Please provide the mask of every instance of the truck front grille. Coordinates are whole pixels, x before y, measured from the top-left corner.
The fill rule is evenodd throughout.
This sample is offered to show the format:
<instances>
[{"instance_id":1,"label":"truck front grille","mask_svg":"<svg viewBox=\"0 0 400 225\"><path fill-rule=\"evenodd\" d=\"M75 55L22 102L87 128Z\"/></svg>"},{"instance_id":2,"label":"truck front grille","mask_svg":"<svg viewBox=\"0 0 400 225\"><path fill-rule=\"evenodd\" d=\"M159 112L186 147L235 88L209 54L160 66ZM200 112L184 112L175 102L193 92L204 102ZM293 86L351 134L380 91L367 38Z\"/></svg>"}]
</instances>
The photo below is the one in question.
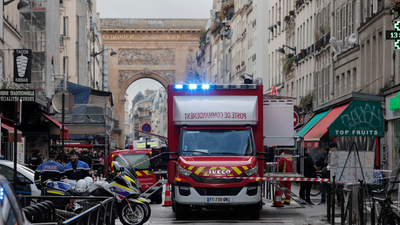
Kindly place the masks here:
<instances>
[{"instance_id":1,"label":"truck front grille","mask_svg":"<svg viewBox=\"0 0 400 225\"><path fill-rule=\"evenodd\" d=\"M199 195L204 196L236 196L242 189L242 187L228 188L204 188L196 187L194 188L198 193Z\"/></svg>"},{"instance_id":2,"label":"truck front grille","mask_svg":"<svg viewBox=\"0 0 400 225\"><path fill-rule=\"evenodd\" d=\"M190 175L190 176L195 182L210 183L232 183L241 182L244 180L242 179L225 179L221 178L205 177L199 177L193 174Z\"/></svg>"}]
</instances>

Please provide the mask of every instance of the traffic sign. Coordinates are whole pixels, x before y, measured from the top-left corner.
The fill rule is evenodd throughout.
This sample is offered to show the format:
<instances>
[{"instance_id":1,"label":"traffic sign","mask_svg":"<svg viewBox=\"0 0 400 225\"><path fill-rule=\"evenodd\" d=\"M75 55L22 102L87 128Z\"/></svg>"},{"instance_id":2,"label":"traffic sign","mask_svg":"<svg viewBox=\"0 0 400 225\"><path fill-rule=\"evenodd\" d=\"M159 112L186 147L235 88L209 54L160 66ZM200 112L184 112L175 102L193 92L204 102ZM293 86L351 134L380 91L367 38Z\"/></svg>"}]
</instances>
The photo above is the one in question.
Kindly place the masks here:
<instances>
[{"instance_id":1,"label":"traffic sign","mask_svg":"<svg viewBox=\"0 0 400 225\"><path fill-rule=\"evenodd\" d=\"M394 23L394 29L396 30L386 30L385 33L385 40L388 41L395 41L394 49L396 50L400 50L400 20L395 20Z\"/></svg>"},{"instance_id":2,"label":"traffic sign","mask_svg":"<svg viewBox=\"0 0 400 225\"><path fill-rule=\"evenodd\" d=\"M142 131L146 132L150 132L151 131L151 127L150 124L146 124L148 123L144 124L143 123L142 130Z\"/></svg>"},{"instance_id":3,"label":"traffic sign","mask_svg":"<svg viewBox=\"0 0 400 225\"><path fill-rule=\"evenodd\" d=\"M294 111L294 127L296 127L299 123L299 118L298 114Z\"/></svg>"}]
</instances>

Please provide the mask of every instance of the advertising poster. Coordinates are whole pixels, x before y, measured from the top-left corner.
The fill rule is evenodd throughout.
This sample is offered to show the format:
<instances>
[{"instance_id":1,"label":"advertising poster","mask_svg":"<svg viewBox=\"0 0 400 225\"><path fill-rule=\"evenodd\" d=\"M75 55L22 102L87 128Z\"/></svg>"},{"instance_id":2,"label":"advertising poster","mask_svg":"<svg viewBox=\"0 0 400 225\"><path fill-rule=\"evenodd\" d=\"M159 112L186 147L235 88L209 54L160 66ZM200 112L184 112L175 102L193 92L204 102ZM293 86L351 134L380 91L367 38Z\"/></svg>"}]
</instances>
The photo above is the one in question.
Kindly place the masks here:
<instances>
[{"instance_id":1,"label":"advertising poster","mask_svg":"<svg viewBox=\"0 0 400 225\"><path fill-rule=\"evenodd\" d=\"M25 164L25 137L22 137L22 141L20 142L18 142L17 147L17 162L20 164Z\"/></svg>"},{"instance_id":2,"label":"advertising poster","mask_svg":"<svg viewBox=\"0 0 400 225\"><path fill-rule=\"evenodd\" d=\"M27 133L26 137L25 138L25 144L26 158L29 159L35 151L39 150L44 159L44 160L48 159L48 148L49 144L48 133Z\"/></svg>"}]
</instances>

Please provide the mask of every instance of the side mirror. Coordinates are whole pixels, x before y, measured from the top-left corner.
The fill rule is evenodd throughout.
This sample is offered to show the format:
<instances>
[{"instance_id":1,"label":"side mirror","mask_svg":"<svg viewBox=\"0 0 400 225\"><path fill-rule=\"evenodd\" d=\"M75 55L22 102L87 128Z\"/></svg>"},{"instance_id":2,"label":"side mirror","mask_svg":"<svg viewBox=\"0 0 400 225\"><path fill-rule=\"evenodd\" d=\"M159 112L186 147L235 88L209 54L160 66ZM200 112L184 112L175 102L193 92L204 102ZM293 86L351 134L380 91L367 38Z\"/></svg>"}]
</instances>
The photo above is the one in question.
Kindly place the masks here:
<instances>
[{"instance_id":1,"label":"side mirror","mask_svg":"<svg viewBox=\"0 0 400 225\"><path fill-rule=\"evenodd\" d=\"M166 170L168 166L168 163L170 159L169 151L169 147L165 146L158 149L153 149L152 152L152 157L153 157L162 153L162 155L153 159L150 161L151 169L155 169Z\"/></svg>"},{"instance_id":2,"label":"side mirror","mask_svg":"<svg viewBox=\"0 0 400 225\"><path fill-rule=\"evenodd\" d=\"M124 167L118 162L116 161L112 161L111 166L112 167L114 168L114 172L120 172L124 171Z\"/></svg>"}]
</instances>

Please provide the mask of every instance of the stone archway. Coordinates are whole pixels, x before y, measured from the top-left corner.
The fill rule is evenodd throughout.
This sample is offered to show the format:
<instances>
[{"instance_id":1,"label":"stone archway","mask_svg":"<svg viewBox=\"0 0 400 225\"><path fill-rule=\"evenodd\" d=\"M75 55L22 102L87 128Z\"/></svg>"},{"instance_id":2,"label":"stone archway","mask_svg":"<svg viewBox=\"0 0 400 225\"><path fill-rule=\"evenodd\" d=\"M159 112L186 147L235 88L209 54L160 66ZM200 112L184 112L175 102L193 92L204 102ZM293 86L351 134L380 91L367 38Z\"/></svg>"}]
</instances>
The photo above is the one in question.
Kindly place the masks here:
<instances>
[{"instance_id":1,"label":"stone archway","mask_svg":"<svg viewBox=\"0 0 400 225\"><path fill-rule=\"evenodd\" d=\"M152 71L148 68L144 68L144 69L140 71L136 70L124 70L120 71L119 81L118 79L120 90L119 88L118 98L115 102L115 110L122 112L124 111L126 101L125 94L130 85L136 81L140 79L146 78L153 79L161 83L163 87L167 90L168 84L174 84L175 79L173 75L173 71ZM116 143L119 143L118 147L123 147L124 140L125 136L125 130L122 128L120 132L115 134L115 139ZM120 126L121 128L121 124L125 124L125 116L116 116L115 119L119 120ZM122 115L124 114L119 114Z\"/></svg>"}]
</instances>

